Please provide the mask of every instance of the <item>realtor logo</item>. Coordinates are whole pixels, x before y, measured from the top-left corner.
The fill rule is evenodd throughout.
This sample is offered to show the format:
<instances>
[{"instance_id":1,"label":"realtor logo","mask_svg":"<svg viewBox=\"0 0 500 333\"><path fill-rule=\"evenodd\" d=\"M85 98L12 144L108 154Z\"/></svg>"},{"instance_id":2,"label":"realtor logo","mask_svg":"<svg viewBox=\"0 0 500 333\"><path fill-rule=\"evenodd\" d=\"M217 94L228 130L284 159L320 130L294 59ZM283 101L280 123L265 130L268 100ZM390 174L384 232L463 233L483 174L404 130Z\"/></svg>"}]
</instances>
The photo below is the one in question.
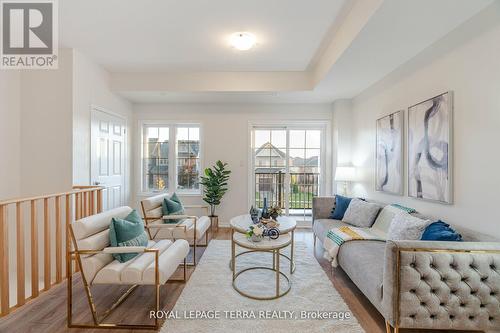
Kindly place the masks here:
<instances>
[{"instance_id":1,"label":"realtor logo","mask_svg":"<svg viewBox=\"0 0 500 333\"><path fill-rule=\"evenodd\" d=\"M16 1L10 0L0 0L2 26L1 43L1 57L0 68L5 69L56 69L58 64L57 59L58 46L57 33L57 5L56 0L48 0L28 1L20 0Z\"/></svg>"}]
</instances>

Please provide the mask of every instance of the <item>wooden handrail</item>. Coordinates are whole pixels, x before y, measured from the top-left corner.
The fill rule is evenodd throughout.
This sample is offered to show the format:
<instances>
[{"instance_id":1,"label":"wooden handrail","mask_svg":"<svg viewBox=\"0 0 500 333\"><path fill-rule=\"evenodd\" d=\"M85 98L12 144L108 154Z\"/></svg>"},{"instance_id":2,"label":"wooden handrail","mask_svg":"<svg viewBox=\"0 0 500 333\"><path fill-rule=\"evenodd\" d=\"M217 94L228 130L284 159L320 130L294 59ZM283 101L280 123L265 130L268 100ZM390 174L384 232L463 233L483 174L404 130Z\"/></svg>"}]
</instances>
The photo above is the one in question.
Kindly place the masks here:
<instances>
[{"instance_id":1,"label":"wooden handrail","mask_svg":"<svg viewBox=\"0 0 500 333\"><path fill-rule=\"evenodd\" d=\"M0 201L0 205L5 205L14 204L20 202L24 202L36 200L41 200L47 198L52 198L58 196L63 196L71 194L82 193L87 192L90 190L100 190L104 189L104 187L98 186L88 186L80 189L80 186L75 186L73 190L65 192L35 196L23 198L16 198Z\"/></svg>"},{"instance_id":2,"label":"wooden handrail","mask_svg":"<svg viewBox=\"0 0 500 333\"><path fill-rule=\"evenodd\" d=\"M28 301L38 297L41 293L48 290L65 280L68 272L62 268L71 249L68 234L68 226L75 220L102 212L102 192L104 188L100 186L76 186L71 190L65 192L13 199L0 201L0 317L7 315L14 309L22 306ZM15 274L9 274L9 257L15 255L16 264ZM10 241L9 230L13 230L16 236ZM10 288L13 283L18 291L12 294ZM39 251L39 241L43 241L43 249ZM40 264L43 264L42 276L39 276ZM15 295L16 303L11 305L11 298ZM29 239L26 239L26 228L30 231ZM25 270L27 258L30 262L29 268ZM15 240L15 247L8 245ZM42 289L39 282L41 277L43 288ZM28 281L31 287L24 287ZM55 243L55 251L50 247Z\"/></svg>"},{"instance_id":3,"label":"wooden handrail","mask_svg":"<svg viewBox=\"0 0 500 333\"><path fill-rule=\"evenodd\" d=\"M95 185L76 185L71 188L75 189L73 190L82 189L99 188L101 186Z\"/></svg>"}]
</instances>

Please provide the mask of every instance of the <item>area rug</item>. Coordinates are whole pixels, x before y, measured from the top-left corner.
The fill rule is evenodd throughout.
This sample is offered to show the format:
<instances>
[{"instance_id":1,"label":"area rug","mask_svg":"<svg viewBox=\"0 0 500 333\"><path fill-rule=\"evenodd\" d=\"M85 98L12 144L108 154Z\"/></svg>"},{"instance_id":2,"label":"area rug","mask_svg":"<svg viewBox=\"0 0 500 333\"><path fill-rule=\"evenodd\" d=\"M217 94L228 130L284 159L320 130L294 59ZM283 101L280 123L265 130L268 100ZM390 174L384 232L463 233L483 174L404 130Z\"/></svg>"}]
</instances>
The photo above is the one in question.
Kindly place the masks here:
<instances>
[{"instance_id":1,"label":"area rug","mask_svg":"<svg viewBox=\"0 0 500 333\"><path fill-rule=\"evenodd\" d=\"M230 253L230 240L212 240L172 311L163 315L169 316L161 330L162 333L222 332L272 332L344 332L349 333L364 332L354 316L325 273L304 243L296 242L295 247L296 270L291 276L291 291L279 299L263 301L250 299L241 295L232 288L232 273L229 267ZM256 293L273 291L275 287L275 275L273 271L255 270L241 276L238 280L238 286L245 287L245 291ZM251 253L237 258L237 270L254 265L272 266L272 255L267 253ZM283 271L289 269L288 262L280 259L280 266ZM283 277L279 282L286 286Z\"/></svg>"}]
</instances>

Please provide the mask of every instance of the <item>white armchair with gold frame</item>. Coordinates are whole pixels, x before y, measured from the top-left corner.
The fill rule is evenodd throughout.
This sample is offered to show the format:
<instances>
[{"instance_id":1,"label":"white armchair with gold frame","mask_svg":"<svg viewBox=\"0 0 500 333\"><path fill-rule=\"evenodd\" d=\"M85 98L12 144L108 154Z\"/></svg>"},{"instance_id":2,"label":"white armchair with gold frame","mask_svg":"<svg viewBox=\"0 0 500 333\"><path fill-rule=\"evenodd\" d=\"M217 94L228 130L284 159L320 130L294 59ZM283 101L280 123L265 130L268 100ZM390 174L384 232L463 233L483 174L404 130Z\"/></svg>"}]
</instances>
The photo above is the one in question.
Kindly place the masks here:
<instances>
[{"instance_id":1,"label":"white armchair with gold frame","mask_svg":"<svg viewBox=\"0 0 500 333\"><path fill-rule=\"evenodd\" d=\"M184 210L206 210L207 215L201 217L189 214L183 215L173 215L163 216L162 204L164 199L170 196L168 193L163 193L141 200L141 207L144 220L149 230L151 239L184 239L188 241L193 248L193 260L188 265L196 266L196 247L207 247L209 240L209 230L213 234L213 230L210 218L208 217L209 207L204 205L184 205ZM164 223L164 219L174 220L178 220L178 223ZM199 240L205 237L205 244L198 244Z\"/></svg>"},{"instance_id":2,"label":"white armchair with gold frame","mask_svg":"<svg viewBox=\"0 0 500 333\"><path fill-rule=\"evenodd\" d=\"M71 239L72 247L67 256L68 295L67 302L67 326L73 328L159 329L159 323L158 319L150 325L104 323L104 319L120 304L126 299L138 285L155 285L155 310L160 311L160 286L168 281L181 264L183 268L183 277L182 281L186 281L186 258L189 252L189 243L185 240L161 240L157 241L149 240L147 246L110 247L110 241L109 230L112 218L124 218L133 210L129 207L120 207L75 221L67 228ZM79 324L73 323L72 309L73 299L72 287L73 261L75 261L80 270L83 283L93 320L93 324ZM100 284L125 285L131 286L109 309L99 315L94 302L94 297L91 292L91 286ZM122 263L114 259L112 255L116 253L139 253L132 259Z\"/></svg>"},{"instance_id":3,"label":"white armchair with gold frame","mask_svg":"<svg viewBox=\"0 0 500 333\"><path fill-rule=\"evenodd\" d=\"M146 198L141 201L141 207L144 220L147 224L151 239L184 239L188 241L193 248L193 261L187 265L196 266L196 247L203 247L208 246L208 235L209 231L213 233L212 223L208 216L198 216L189 214L183 215L173 215L163 216L162 204L164 199L170 196L168 193L163 193ZM206 210L207 215L209 210L208 206L202 205L186 205L182 207L186 210ZM179 223L164 223L164 219L175 220L179 220ZM199 244L200 239L205 238L205 244Z\"/></svg>"}]
</instances>

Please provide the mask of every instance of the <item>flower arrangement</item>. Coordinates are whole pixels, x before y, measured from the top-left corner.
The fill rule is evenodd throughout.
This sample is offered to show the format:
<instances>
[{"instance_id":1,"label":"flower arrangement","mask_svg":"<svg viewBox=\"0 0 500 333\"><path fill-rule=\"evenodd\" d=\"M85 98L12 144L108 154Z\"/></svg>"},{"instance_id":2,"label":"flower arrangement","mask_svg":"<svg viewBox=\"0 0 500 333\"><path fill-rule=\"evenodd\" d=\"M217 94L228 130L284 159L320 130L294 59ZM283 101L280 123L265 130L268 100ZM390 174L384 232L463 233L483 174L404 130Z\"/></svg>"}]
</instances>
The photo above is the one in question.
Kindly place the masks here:
<instances>
[{"instance_id":1,"label":"flower arrangement","mask_svg":"<svg viewBox=\"0 0 500 333\"><path fill-rule=\"evenodd\" d=\"M262 240L264 232L264 228L261 224L258 224L250 226L246 233L247 238L248 238L255 242Z\"/></svg>"},{"instance_id":2,"label":"flower arrangement","mask_svg":"<svg viewBox=\"0 0 500 333\"><path fill-rule=\"evenodd\" d=\"M282 214L282 208L279 206L273 206L269 209L269 213L272 218L276 220L278 216L281 216Z\"/></svg>"},{"instance_id":3,"label":"flower arrangement","mask_svg":"<svg viewBox=\"0 0 500 333\"><path fill-rule=\"evenodd\" d=\"M269 237L270 241L271 240L277 239L280 235L279 229L276 227L279 225L276 221L270 220L272 222L264 223L263 222L253 225L252 224L246 232L246 235L248 239L254 242L259 242L265 237Z\"/></svg>"}]
</instances>

